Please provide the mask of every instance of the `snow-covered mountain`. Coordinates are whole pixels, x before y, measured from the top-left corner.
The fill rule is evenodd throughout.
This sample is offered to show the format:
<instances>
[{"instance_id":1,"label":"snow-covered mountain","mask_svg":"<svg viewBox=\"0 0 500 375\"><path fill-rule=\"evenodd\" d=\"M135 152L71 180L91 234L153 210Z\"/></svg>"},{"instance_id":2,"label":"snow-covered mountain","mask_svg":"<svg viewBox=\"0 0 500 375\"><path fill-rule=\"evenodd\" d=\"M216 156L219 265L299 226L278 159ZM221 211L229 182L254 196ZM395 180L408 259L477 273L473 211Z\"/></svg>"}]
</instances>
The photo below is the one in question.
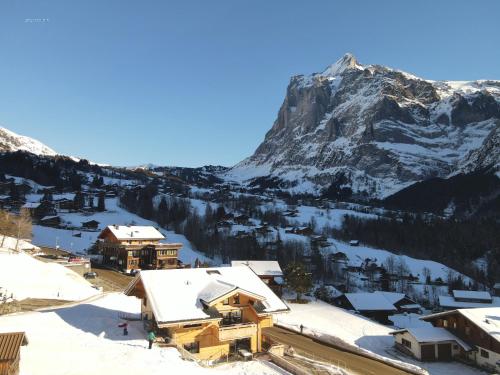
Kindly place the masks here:
<instances>
[{"instance_id":1,"label":"snow-covered mountain","mask_svg":"<svg viewBox=\"0 0 500 375\"><path fill-rule=\"evenodd\" d=\"M432 177L444 177L462 170L469 171L488 165L498 165L498 130L500 123L500 81L433 81L422 79L407 73L379 65L361 65L351 54L347 54L321 73L294 76L289 83L284 101L273 126L253 155L238 164L226 173L226 178L255 184L263 182L296 191L318 192L332 184L339 187L347 186L355 192L372 197L385 197L413 183Z\"/></svg>"},{"instance_id":2,"label":"snow-covered mountain","mask_svg":"<svg viewBox=\"0 0 500 375\"><path fill-rule=\"evenodd\" d=\"M53 156L57 155L56 151L50 148L39 141L29 137L20 135L13 132L3 127L0 127L0 152L10 152L23 151L39 155L49 156Z\"/></svg>"}]
</instances>

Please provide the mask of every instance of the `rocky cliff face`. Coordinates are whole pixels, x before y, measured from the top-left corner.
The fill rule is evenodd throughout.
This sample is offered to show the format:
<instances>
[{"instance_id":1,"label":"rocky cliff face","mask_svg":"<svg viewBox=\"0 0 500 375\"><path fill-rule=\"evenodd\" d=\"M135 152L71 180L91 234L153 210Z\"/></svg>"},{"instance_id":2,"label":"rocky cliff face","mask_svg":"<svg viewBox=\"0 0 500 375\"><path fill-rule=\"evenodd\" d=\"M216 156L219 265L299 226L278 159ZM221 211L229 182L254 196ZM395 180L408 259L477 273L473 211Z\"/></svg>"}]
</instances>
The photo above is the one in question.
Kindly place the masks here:
<instances>
[{"instance_id":1,"label":"rocky cliff face","mask_svg":"<svg viewBox=\"0 0 500 375\"><path fill-rule=\"evenodd\" d=\"M227 173L227 178L254 183L256 178L266 176L279 179L281 187L293 190L318 192L334 183L340 181L357 193L372 197L383 197L415 182L432 177L444 177L466 167L469 171L491 161L491 151L485 151L487 158L473 154L482 148L495 150L498 161L498 129L500 122L500 81L449 82L425 80L403 72L377 65L361 65L350 53L320 73L292 77L277 118L264 140L252 156L238 164Z\"/></svg>"}]
</instances>

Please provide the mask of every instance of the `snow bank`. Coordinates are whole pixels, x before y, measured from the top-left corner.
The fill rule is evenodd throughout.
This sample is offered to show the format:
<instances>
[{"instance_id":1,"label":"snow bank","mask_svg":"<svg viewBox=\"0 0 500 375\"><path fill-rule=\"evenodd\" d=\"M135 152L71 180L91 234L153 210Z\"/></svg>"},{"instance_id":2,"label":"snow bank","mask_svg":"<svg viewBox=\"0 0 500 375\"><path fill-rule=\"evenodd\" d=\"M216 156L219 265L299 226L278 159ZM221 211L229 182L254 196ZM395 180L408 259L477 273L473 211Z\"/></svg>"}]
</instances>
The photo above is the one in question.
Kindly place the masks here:
<instances>
[{"instance_id":1,"label":"snow bank","mask_svg":"<svg viewBox=\"0 0 500 375\"><path fill-rule=\"evenodd\" d=\"M61 265L53 263L46 263L36 259L24 253L16 253L6 249L0 249L0 263L1 267L0 278L0 289L9 295L13 294L15 299L20 300L27 298L62 299L63 300L81 300L100 293L92 285L79 275Z\"/></svg>"}]
</instances>

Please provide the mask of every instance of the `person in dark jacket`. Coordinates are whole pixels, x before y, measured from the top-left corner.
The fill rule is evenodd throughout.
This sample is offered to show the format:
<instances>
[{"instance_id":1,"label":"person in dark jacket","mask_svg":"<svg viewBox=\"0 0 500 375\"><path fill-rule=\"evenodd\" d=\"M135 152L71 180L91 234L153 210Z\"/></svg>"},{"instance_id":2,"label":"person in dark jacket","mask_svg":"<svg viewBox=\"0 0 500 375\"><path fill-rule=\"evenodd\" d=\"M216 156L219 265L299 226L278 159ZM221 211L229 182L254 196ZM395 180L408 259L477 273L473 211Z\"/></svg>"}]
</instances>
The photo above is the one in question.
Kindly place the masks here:
<instances>
[{"instance_id":1,"label":"person in dark jacket","mask_svg":"<svg viewBox=\"0 0 500 375\"><path fill-rule=\"evenodd\" d=\"M149 343L149 349L153 349L152 348L153 343L156 338L156 337L155 333L151 330L148 334L147 338Z\"/></svg>"}]
</instances>

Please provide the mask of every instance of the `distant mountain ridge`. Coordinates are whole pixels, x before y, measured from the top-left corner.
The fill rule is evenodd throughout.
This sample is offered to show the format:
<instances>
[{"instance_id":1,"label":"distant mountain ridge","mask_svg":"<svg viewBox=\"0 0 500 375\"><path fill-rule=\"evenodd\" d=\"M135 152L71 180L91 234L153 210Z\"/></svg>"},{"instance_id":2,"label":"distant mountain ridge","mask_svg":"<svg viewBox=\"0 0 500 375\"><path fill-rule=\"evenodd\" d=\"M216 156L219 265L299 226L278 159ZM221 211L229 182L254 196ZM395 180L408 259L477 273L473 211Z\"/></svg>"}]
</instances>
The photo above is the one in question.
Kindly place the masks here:
<instances>
[{"instance_id":1,"label":"distant mountain ridge","mask_svg":"<svg viewBox=\"0 0 500 375\"><path fill-rule=\"evenodd\" d=\"M39 141L32 138L15 133L3 127L0 127L0 152L11 152L22 151L31 153L36 155L47 156L55 156L59 154L49 147Z\"/></svg>"},{"instance_id":2,"label":"distant mountain ridge","mask_svg":"<svg viewBox=\"0 0 500 375\"><path fill-rule=\"evenodd\" d=\"M488 165L499 168L498 131L500 123L500 81L433 81L422 79L407 73L379 65L360 65L353 55L347 54L319 74L292 76L276 120L255 153L226 172L225 178L253 185L265 184L298 192L319 192L333 185L352 189L354 193L368 197L383 198L416 182L435 177L445 177L462 171L470 172Z\"/></svg>"}]
</instances>

